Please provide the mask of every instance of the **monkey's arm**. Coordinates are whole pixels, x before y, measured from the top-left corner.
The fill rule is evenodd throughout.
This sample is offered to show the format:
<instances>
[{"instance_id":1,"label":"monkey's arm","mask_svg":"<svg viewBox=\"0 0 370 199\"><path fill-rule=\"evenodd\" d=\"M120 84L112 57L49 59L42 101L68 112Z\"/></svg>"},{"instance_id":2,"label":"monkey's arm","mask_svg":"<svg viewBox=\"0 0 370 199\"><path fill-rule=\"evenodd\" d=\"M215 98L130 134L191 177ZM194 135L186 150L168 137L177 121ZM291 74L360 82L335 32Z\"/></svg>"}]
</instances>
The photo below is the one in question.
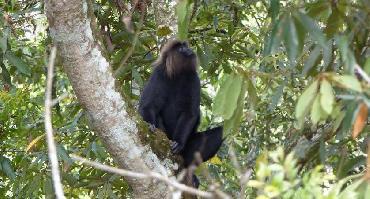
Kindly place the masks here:
<instances>
[{"instance_id":1,"label":"monkey's arm","mask_svg":"<svg viewBox=\"0 0 370 199\"><path fill-rule=\"evenodd\" d=\"M162 82L159 75L157 71L155 71L145 87L141 95L141 97L139 105L139 111L140 115L144 118L142 119L151 125L151 130L154 131L156 127L157 129L159 126L159 113L165 103L166 94L167 92L165 88L167 87L163 86L162 87Z\"/></svg>"},{"instance_id":2,"label":"monkey's arm","mask_svg":"<svg viewBox=\"0 0 370 199\"><path fill-rule=\"evenodd\" d=\"M182 151L188 139L190 134L193 132L195 127L198 120L199 115L195 113L193 113L183 112L180 117L177 123L175 132L173 138L174 142L171 147L172 152L176 154Z\"/></svg>"},{"instance_id":3,"label":"monkey's arm","mask_svg":"<svg viewBox=\"0 0 370 199\"><path fill-rule=\"evenodd\" d=\"M183 108L177 121L175 130L173 136L174 143L171 148L174 153L178 153L181 152L188 141L189 136L193 133L195 133L199 124L200 116L200 109L199 111L200 103L200 80L196 74L188 78L186 87L184 87L182 92L181 101L179 105Z\"/></svg>"}]
</instances>

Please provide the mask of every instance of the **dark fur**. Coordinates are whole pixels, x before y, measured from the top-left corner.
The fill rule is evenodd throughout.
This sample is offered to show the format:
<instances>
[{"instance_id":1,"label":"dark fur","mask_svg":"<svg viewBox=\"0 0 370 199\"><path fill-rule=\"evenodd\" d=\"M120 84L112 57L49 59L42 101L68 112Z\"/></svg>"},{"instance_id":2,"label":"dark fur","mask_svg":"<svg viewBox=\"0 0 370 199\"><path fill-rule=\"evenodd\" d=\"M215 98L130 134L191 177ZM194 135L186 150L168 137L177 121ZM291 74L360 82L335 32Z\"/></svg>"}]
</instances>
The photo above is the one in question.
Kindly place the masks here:
<instances>
[{"instance_id":1,"label":"dark fur","mask_svg":"<svg viewBox=\"0 0 370 199\"><path fill-rule=\"evenodd\" d=\"M151 76L142 93L139 106L139 111L145 121L152 125L163 130L169 139L173 141L171 148L173 153L178 153L184 158L184 168L196 163L194 159L194 154L199 151L202 161L206 161L216 154L222 142L222 127L207 130L197 134L197 130L200 120L200 81L197 72L197 59L195 53L189 48L187 43L181 42L176 40L168 43L164 46L160 57L154 64L155 68ZM197 187L199 182L194 175L193 185Z\"/></svg>"}]
</instances>

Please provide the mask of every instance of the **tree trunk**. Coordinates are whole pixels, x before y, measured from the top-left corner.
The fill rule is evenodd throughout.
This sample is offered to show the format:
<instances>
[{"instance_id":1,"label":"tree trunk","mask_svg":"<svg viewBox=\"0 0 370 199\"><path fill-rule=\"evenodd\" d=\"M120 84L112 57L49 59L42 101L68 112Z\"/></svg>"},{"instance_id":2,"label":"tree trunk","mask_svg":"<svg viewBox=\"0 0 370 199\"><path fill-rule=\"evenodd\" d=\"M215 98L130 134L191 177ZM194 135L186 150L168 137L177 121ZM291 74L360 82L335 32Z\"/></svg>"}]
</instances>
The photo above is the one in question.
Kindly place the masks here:
<instances>
[{"instance_id":1,"label":"tree trunk","mask_svg":"<svg viewBox=\"0 0 370 199\"><path fill-rule=\"evenodd\" d=\"M149 145L144 145L135 122L128 114L126 110L125 103L119 93L115 90L114 81L109 63L102 53L102 50L94 36L94 32L96 29L95 18L93 17L91 3L87 0L46 0L45 7L51 35L54 43L58 48L58 54L61 58L65 70L73 87L75 93L80 103L90 116L92 125L108 150L120 167L139 172L143 172L151 170L163 173L170 176L175 167L172 160L165 158L159 159L157 155L153 153ZM163 183L130 178L126 178L133 189L134 198L166 198L169 194L167 186Z\"/></svg>"}]
</instances>

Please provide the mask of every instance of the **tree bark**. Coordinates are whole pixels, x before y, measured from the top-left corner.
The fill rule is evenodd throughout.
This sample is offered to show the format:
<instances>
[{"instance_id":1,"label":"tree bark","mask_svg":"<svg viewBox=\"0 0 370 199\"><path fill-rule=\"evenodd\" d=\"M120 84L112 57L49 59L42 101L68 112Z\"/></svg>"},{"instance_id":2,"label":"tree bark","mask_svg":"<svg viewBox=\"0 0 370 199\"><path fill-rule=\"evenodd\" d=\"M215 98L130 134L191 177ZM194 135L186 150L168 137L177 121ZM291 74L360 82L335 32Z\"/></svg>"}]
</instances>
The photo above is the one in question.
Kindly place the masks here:
<instances>
[{"instance_id":1,"label":"tree bark","mask_svg":"<svg viewBox=\"0 0 370 199\"><path fill-rule=\"evenodd\" d=\"M144 145L141 138L146 136L139 136L138 128L135 122L128 114L123 100L121 96L115 89L114 82L110 66L107 60L103 55L102 50L94 36L95 27L95 18L93 17L91 3L87 0L46 0L45 5L46 13L49 23L50 33L54 43L58 48L58 55L62 58L62 63L72 85L75 93L80 103L90 116L92 125L109 152L113 157L120 167L139 172L144 172L150 170L160 172L166 175L171 175L176 167L172 160L165 157L161 159L154 153L149 145ZM134 198L166 198L169 194L167 186L161 182L146 181L130 178L126 178L133 189Z\"/></svg>"}]
</instances>

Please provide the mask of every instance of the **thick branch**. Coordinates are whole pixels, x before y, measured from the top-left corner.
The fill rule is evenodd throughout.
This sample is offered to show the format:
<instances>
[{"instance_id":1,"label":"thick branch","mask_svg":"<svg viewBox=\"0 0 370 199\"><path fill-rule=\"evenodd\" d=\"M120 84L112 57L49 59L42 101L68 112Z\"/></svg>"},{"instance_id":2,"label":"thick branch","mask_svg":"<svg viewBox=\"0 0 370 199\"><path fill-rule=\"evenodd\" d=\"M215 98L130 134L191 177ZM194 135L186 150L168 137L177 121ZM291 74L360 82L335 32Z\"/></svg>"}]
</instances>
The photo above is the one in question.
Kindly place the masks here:
<instances>
[{"instance_id":1,"label":"thick branch","mask_svg":"<svg viewBox=\"0 0 370 199\"><path fill-rule=\"evenodd\" d=\"M94 38L95 25L93 19L89 2L73 0L47 0L45 5L47 17L49 22L50 32L54 42L58 47L58 52L63 62L64 68L71 82L76 95L79 101L91 118L92 125L117 163L122 167L134 171L143 172L151 170L161 173L165 175L170 175L174 168L172 161L168 159L160 160L152 151L149 146L143 145L138 132L138 129L135 123L127 113L124 101L119 93L115 91L114 80L108 61L103 56L97 41ZM167 186L164 183L135 178L126 178L134 190L134 198L165 198L168 194Z\"/></svg>"}]
</instances>

